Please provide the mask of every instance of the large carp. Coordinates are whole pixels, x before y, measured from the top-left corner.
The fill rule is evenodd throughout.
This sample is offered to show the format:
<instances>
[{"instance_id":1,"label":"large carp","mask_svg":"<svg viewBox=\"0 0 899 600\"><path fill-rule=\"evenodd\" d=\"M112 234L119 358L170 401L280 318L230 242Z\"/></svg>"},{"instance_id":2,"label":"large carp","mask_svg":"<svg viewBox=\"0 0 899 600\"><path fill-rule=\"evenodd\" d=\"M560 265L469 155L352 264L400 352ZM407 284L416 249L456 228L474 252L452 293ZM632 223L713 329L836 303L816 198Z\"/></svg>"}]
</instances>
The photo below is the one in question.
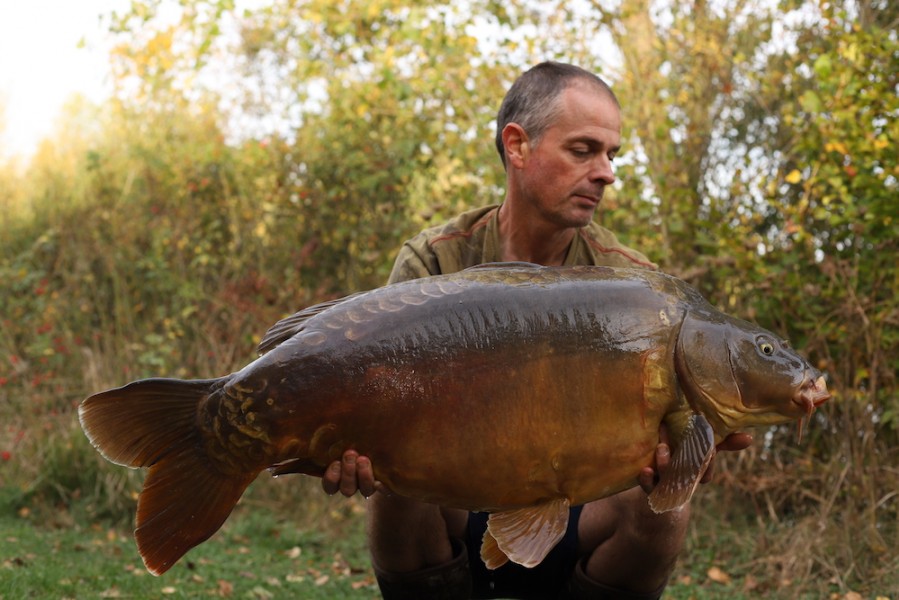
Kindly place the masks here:
<instances>
[{"instance_id":1,"label":"large carp","mask_svg":"<svg viewBox=\"0 0 899 600\"><path fill-rule=\"evenodd\" d=\"M655 511L675 510L689 500L719 440L735 430L802 419L829 397L822 376L774 334L717 311L686 283L658 272L600 267L547 267L516 263L479 266L462 272L399 283L305 309L273 326L260 344L261 357L234 374L210 380L147 379L88 397L79 408L81 423L91 442L110 462L149 469L137 507L135 538L146 567L156 575L164 572L187 551L215 533L259 472L321 474L350 447L371 458L377 479L395 493L438 505L491 512L483 552L491 569L509 559L529 567L539 563L565 532L569 508L634 487L641 468L652 465L662 422L668 424L673 460L648 500Z\"/></svg>"}]
</instances>

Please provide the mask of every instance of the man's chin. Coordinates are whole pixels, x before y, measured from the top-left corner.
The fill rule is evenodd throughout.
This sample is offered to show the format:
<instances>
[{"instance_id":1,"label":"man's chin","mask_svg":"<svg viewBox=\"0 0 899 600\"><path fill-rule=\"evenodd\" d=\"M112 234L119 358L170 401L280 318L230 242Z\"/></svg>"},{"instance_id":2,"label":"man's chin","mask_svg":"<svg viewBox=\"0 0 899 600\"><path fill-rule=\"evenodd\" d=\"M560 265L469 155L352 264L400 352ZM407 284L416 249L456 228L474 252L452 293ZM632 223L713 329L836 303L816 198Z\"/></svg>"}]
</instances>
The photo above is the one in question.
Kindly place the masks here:
<instances>
[{"instance_id":1,"label":"man's chin","mask_svg":"<svg viewBox=\"0 0 899 600\"><path fill-rule=\"evenodd\" d=\"M591 208L584 208L571 211L566 215L565 214L566 227L579 228L585 227L591 223L595 214L596 208L595 206Z\"/></svg>"}]
</instances>

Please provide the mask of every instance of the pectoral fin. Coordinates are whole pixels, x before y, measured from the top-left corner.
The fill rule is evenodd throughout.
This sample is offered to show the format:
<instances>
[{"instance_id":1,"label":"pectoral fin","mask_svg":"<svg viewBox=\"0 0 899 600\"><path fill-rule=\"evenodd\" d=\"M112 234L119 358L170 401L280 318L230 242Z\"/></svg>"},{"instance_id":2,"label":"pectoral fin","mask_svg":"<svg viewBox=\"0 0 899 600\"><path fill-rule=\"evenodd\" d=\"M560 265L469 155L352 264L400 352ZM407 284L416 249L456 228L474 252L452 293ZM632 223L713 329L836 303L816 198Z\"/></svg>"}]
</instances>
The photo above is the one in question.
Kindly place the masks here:
<instances>
[{"instance_id":1,"label":"pectoral fin","mask_svg":"<svg viewBox=\"0 0 899 600\"><path fill-rule=\"evenodd\" d=\"M291 459L268 468L273 477L277 477L288 474L302 474L320 477L324 476L325 468L311 459Z\"/></svg>"},{"instance_id":2,"label":"pectoral fin","mask_svg":"<svg viewBox=\"0 0 899 600\"><path fill-rule=\"evenodd\" d=\"M689 501L715 452L714 431L706 419L701 414L692 414L687 420L686 427L680 437L680 441L673 450L671 462L663 474L659 483L649 496L650 507L657 513L667 512L681 507Z\"/></svg>"},{"instance_id":3,"label":"pectoral fin","mask_svg":"<svg viewBox=\"0 0 899 600\"><path fill-rule=\"evenodd\" d=\"M491 514L488 519L487 528L482 545L481 556L488 569L496 569L509 560L529 568L538 565L564 535L567 527L569 514L569 501L563 497L530 507Z\"/></svg>"}]
</instances>

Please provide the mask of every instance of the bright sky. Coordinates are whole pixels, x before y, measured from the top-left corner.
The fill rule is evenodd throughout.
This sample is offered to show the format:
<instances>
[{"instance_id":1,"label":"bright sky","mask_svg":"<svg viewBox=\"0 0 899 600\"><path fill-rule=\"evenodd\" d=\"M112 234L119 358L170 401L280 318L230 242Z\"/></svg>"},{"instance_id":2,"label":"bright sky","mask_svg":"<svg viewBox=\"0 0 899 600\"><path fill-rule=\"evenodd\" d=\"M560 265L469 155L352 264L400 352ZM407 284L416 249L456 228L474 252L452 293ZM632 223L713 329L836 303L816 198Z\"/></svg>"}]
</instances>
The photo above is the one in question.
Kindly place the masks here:
<instances>
[{"instance_id":1,"label":"bright sky","mask_svg":"<svg viewBox=\"0 0 899 600\"><path fill-rule=\"evenodd\" d=\"M100 101L107 95L107 50L105 46L105 32L98 17L115 9L125 11L130 0L0 0L0 156L30 156L38 142L49 134L63 104L75 93L81 93L91 100ZM80 40L85 41L85 47L79 48Z\"/></svg>"}]
</instances>

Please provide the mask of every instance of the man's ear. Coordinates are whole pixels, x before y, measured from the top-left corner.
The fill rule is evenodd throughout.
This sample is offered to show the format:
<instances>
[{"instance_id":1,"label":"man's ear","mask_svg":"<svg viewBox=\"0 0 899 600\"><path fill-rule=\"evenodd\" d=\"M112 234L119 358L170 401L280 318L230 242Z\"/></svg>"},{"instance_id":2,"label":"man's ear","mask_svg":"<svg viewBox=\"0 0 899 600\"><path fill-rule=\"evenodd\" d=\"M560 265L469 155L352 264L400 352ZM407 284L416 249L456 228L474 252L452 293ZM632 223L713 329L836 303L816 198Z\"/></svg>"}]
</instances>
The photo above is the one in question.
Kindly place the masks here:
<instances>
[{"instance_id":1,"label":"man's ear","mask_svg":"<svg viewBox=\"0 0 899 600\"><path fill-rule=\"evenodd\" d=\"M530 151L529 139L527 134L521 126L516 123L508 123L503 129L502 134L502 138L507 164L516 168L522 168L526 159L528 158Z\"/></svg>"}]
</instances>

